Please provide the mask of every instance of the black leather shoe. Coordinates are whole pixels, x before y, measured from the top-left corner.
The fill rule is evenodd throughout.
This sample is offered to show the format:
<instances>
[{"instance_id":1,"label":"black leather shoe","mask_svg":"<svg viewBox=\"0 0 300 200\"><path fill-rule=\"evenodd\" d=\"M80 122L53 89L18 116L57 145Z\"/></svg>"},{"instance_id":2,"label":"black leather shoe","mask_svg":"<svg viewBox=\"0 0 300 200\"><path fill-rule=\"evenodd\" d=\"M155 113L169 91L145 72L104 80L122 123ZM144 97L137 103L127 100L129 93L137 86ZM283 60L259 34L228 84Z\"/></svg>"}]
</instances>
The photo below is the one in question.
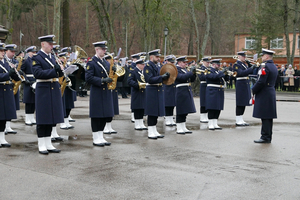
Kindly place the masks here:
<instances>
[{"instance_id":1,"label":"black leather shoe","mask_svg":"<svg viewBox=\"0 0 300 200\"><path fill-rule=\"evenodd\" d=\"M260 139L258 140L254 140L254 143L271 143L271 141Z\"/></svg>"},{"instance_id":2,"label":"black leather shoe","mask_svg":"<svg viewBox=\"0 0 300 200\"><path fill-rule=\"evenodd\" d=\"M157 139L157 137L149 137L148 135L148 139Z\"/></svg>"},{"instance_id":3,"label":"black leather shoe","mask_svg":"<svg viewBox=\"0 0 300 200\"><path fill-rule=\"evenodd\" d=\"M216 129L214 128L209 128L209 130L214 131Z\"/></svg>"},{"instance_id":4,"label":"black leather shoe","mask_svg":"<svg viewBox=\"0 0 300 200\"><path fill-rule=\"evenodd\" d=\"M92 144L95 146L104 147L106 145L103 143L96 143L98 144L94 143Z\"/></svg>"},{"instance_id":5,"label":"black leather shoe","mask_svg":"<svg viewBox=\"0 0 300 200\"><path fill-rule=\"evenodd\" d=\"M146 127L144 128L141 129L143 130L148 130L148 128Z\"/></svg>"},{"instance_id":6,"label":"black leather shoe","mask_svg":"<svg viewBox=\"0 0 300 200\"><path fill-rule=\"evenodd\" d=\"M111 131L113 132L109 132L112 134L117 134L117 131Z\"/></svg>"},{"instance_id":7,"label":"black leather shoe","mask_svg":"<svg viewBox=\"0 0 300 200\"><path fill-rule=\"evenodd\" d=\"M16 131L9 131L5 133L9 134L16 134L18 132Z\"/></svg>"},{"instance_id":8,"label":"black leather shoe","mask_svg":"<svg viewBox=\"0 0 300 200\"><path fill-rule=\"evenodd\" d=\"M249 126L249 124L248 123L244 123L244 126Z\"/></svg>"},{"instance_id":9,"label":"black leather shoe","mask_svg":"<svg viewBox=\"0 0 300 200\"><path fill-rule=\"evenodd\" d=\"M215 128L215 130L222 130L222 128L220 126L219 128Z\"/></svg>"},{"instance_id":10,"label":"black leather shoe","mask_svg":"<svg viewBox=\"0 0 300 200\"><path fill-rule=\"evenodd\" d=\"M145 129L142 128L135 128L135 130L141 131Z\"/></svg>"},{"instance_id":11,"label":"black leather shoe","mask_svg":"<svg viewBox=\"0 0 300 200\"><path fill-rule=\"evenodd\" d=\"M63 138L61 137L57 137L53 138L56 139L53 141L63 141ZM51 140L53 139L52 137Z\"/></svg>"},{"instance_id":12,"label":"black leather shoe","mask_svg":"<svg viewBox=\"0 0 300 200\"><path fill-rule=\"evenodd\" d=\"M1 147L8 148L12 146L8 143L4 143L6 144L1 144Z\"/></svg>"},{"instance_id":13,"label":"black leather shoe","mask_svg":"<svg viewBox=\"0 0 300 200\"><path fill-rule=\"evenodd\" d=\"M236 122L236 126L242 126L242 127L247 125L243 124L237 124Z\"/></svg>"},{"instance_id":14,"label":"black leather shoe","mask_svg":"<svg viewBox=\"0 0 300 200\"><path fill-rule=\"evenodd\" d=\"M184 132L187 134L192 134L192 131L186 131L188 132Z\"/></svg>"},{"instance_id":15,"label":"black leather shoe","mask_svg":"<svg viewBox=\"0 0 300 200\"><path fill-rule=\"evenodd\" d=\"M173 124L166 124L166 126L173 126Z\"/></svg>"},{"instance_id":16,"label":"black leather shoe","mask_svg":"<svg viewBox=\"0 0 300 200\"><path fill-rule=\"evenodd\" d=\"M135 123L135 121L133 120L130 121L133 123Z\"/></svg>"},{"instance_id":17,"label":"black leather shoe","mask_svg":"<svg viewBox=\"0 0 300 200\"><path fill-rule=\"evenodd\" d=\"M67 127L62 127L64 128L60 127L60 129L66 130L70 129Z\"/></svg>"},{"instance_id":18,"label":"black leather shoe","mask_svg":"<svg viewBox=\"0 0 300 200\"><path fill-rule=\"evenodd\" d=\"M109 142L105 142L104 145L106 146L110 146L112 144Z\"/></svg>"},{"instance_id":19,"label":"black leather shoe","mask_svg":"<svg viewBox=\"0 0 300 200\"><path fill-rule=\"evenodd\" d=\"M164 135L160 135L158 136L156 137L158 138L164 138Z\"/></svg>"},{"instance_id":20,"label":"black leather shoe","mask_svg":"<svg viewBox=\"0 0 300 200\"><path fill-rule=\"evenodd\" d=\"M30 126L34 125L31 123L25 123L25 125Z\"/></svg>"},{"instance_id":21,"label":"black leather shoe","mask_svg":"<svg viewBox=\"0 0 300 200\"><path fill-rule=\"evenodd\" d=\"M102 132L105 134L109 134L110 136L111 132Z\"/></svg>"},{"instance_id":22,"label":"black leather shoe","mask_svg":"<svg viewBox=\"0 0 300 200\"><path fill-rule=\"evenodd\" d=\"M175 132L178 134L185 135L185 132Z\"/></svg>"},{"instance_id":23,"label":"black leather shoe","mask_svg":"<svg viewBox=\"0 0 300 200\"><path fill-rule=\"evenodd\" d=\"M208 121L201 121L200 119L200 123L208 123Z\"/></svg>"},{"instance_id":24,"label":"black leather shoe","mask_svg":"<svg viewBox=\"0 0 300 200\"><path fill-rule=\"evenodd\" d=\"M52 149L50 150L46 150L50 153L60 153L62 151L58 149Z\"/></svg>"},{"instance_id":25,"label":"black leather shoe","mask_svg":"<svg viewBox=\"0 0 300 200\"><path fill-rule=\"evenodd\" d=\"M69 122L75 122L77 120L71 119L73 120L69 120Z\"/></svg>"},{"instance_id":26,"label":"black leather shoe","mask_svg":"<svg viewBox=\"0 0 300 200\"><path fill-rule=\"evenodd\" d=\"M48 155L49 152L46 150L44 151L39 151L39 153L44 155Z\"/></svg>"},{"instance_id":27,"label":"black leather shoe","mask_svg":"<svg viewBox=\"0 0 300 200\"><path fill-rule=\"evenodd\" d=\"M73 129L75 127L71 125L72 126L67 127L67 129Z\"/></svg>"}]
</instances>

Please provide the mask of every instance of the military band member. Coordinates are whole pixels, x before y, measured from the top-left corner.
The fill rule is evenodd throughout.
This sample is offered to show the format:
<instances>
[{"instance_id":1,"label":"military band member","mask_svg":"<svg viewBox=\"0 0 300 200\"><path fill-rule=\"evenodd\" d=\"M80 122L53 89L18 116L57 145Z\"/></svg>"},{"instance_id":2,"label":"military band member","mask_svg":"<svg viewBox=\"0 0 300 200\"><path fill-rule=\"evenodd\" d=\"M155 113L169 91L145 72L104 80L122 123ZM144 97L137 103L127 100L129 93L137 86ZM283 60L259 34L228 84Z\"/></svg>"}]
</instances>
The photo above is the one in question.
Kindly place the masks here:
<instances>
[{"instance_id":1,"label":"military band member","mask_svg":"<svg viewBox=\"0 0 300 200\"><path fill-rule=\"evenodd\" d=\"M128 84L131 88L132 86L131 101L131 108L134 112L135 124L135 130L147 130L143 122L144 111L145 107L145 98L146 94L145 91L146 85L143 72L144 67L145 67L143 59L140 59L135 62L136 66L136 68L132 71L130 73L128 77Z\"/></svg>"},{"instance_id":2,"label":"military band member","mask_svg":"<svg viewBox=\"0 0 300 200\"><path fill-rule=\"evenodd\" d=\"M194 82L196 78L196 70L195 66L191 67L191 70L189 71L188 72L186 68L187 62L186 56L182 56L177 58L178 67L177 65L178 74L175 82L176 86L176 116L177 134L181 134L192 133L192 131L188 130L186 127L186 118L189 113L195 113L196 111L194 103L191 85L191 82Z\"/></svg>"},{"instance_id":3,"label":"military band member","mask_svg":"<svg viewBox=\"0 0 300 200\"><path fill-rule=\"evenodd\" d=\"M207 123L208 121L208 112L206 108L206 89L207 85L206 78L206 73L204 72L205 73L201 72L203 73L198 74L198 77L200 81L200 93L199 91L200 97L200 122L203 123ZM207 71L209 67L210 63L210 57L206 57L202 58L202 64L200 68L200 70L202 70Z\"/></svg>"},{"instance_id":4,"label":"military band member","mask_svg":"<svg viewBox=\"0 0 300 200\"><path fill-rule=\"evenodd\" d=\"M91 123L93 138L93 145L102 147L106 145L107 146L112 143L107 142L103 137L103 132L106 122L114 116L114 110L112 97L111 90L108 90L107 84L113 81L109 76L110 67L108 62L104 58L107 47L107 41L102 41L100 42L93 43L96 53L93 57L87 64L86 81L91 84L90 95L90 111L89 115L91 119Z\"/></svg>"},{"instance_id":5,"label":"military band member","mask_svg":"<svg viewBox=\"0 0 300 200\"><path fill-rule=\"evenodd\" d=\"M276 52L266 49L262 49L262 55L263 53L262 59L263 63L261 65L258 73L259 77L252 89L253 95L255 95L255 100L253 112L253 117L261 119L262 123L261 132L261 136L259 140L254 140L255 143L271 143L272 137L273 118L277 118L276 103L276 98L275 85L278 73L277 68L273 61L273 54Z\"/></svg>"},{"instance_id":6,"label":"military band member","mask_svg":"<svg viewBox=\"0 0 300 200\"><path fill-rule=\"evenodd\" d=\"M206 76L207 85L206 92L206 108L208 112L208 126L209 130L221 130L222 128L218 126L217 121L219 117L221 110L223 110L224 106L224 88L226 87L226 83L224 79L225 74L221 71L219 71L221 59L215 59L211 60L211 66Z\"/></svg>"},{"instance_id":7,"label":"military band member","mask_svg":"<svg viewBox=\"0 0 300 200\"><path fill-rule=\"evenodd\" d=\"M4 59L5 51L5 45L4 43L0 43L0 110L1 108L0 117L0 147L8 147L12 146L5 140L5 133L4 133L6 122L12 119L16 119L17 118L16 111L16 107L14 99L13 90L13 86L11 81L12 79L16 81L20 80L19 79L15 72Z\"/></svg>"},{"instance_id":8,"label":"military band member","mask_svg":"<svg viewBox=\"0 0 300 200\"><path fill-rule=\"evenodd\" d=\"M112 96L113 101L114 115L119 115L119 111L118 94L118 89L116 88L113 90L111 90ZM106 124L103 131L104 134L116 134L117 132L112 127L112 122L113 118L108 118L108 121L107 119ZM104 57L108 62L109 64L112 57L109 55L105 55ZM118 58L116 57L114 57L114 59L113 63L117 65L118 63ZM118 84L119 79L118 77L117 84Z\"/></svg>"},{"instance_id":9,"label":"military band member","mask_svg":"<svg viewBox=\"0 0 300 200\"><path fill-rule=\"evenodd\" d=\"M148 115L147 124L148 122L148 138L151 139L163 138L164 136L158 133L156 128L157 120L158 116L165 116L165 111L164 94L162 84L163 80L167 80L170 76L170 75L167 71L164 75L160 75L160 69L157 65L159 60L160 53L160 49L156 49L148 52L150 58L147 64L144 69L144 73L146 84L147 82L146 89L146 101L145 114Z\"/></svg>"},{"instance_id":10,"label":"military band member","mask_svg":"<svg viewBox=\"0 0 300 200\"><path fill-rule=\"evenodd\" d=\"M30 82L26 82L24 83L23 92L23 103L25 103L25 124L30 126L36 124L36 121L34 116L35 108L35 94L33 90L33 83L35 86L36 82L35 77L34 77L32 69L32 58L35 53L36 55L37 50L36 46L30 46L25 50L26 54L26 58L23 63L21 67L21 70L25 73L26 79Z\"/></svg>"},{"instance_id":11,"label":"military band member","mask_svg":"<svg viewBox=\"0 0 300 200\"><path fill-rule=\"evenodd\" d=\"M246 52L244 51L239 51L241 52L237 52L238 58L236 62L233 67L233 70L237 72L236 79L236 125L239 126L248 126L250 125L243 120L243 116L245 109L246 106L251 106L250 102L251 96L250 86L249 75L253 73L253 69L252 65L248 62L247 64L245 60L246 58Z\"/></svg>"},{"instance_id":12,"label":"military band member","mask_svg":"<svg viewBox=\"0 0 300 200\"><path fill-rule=\"evenodd\" d=\"M18 67L18 62L14 57L17 50L17 45L13 44L9 44L5 45L5 58L8 62L12 63L15 67ZM14 131L11 127L11 122L9 119L6 123L5 133L10 134L16 134L17 132L18 131ZM14 101L16 105L16 110L20 110L19 93L19 88L17 92L14 96Z\"/></svg>"},{"instance_id":13,"label":"military band member","mask_svg":"<svg viewBox=\"0 0 300 200\"><path fill-rule=\"evenodd\" d=\"M74 104L74 98L73 91L67 86L66 86L63 94L62 99L64 111L64 123L61 123L60 125L60 129L62 129L66 130L74 128L69 122L69 117L71 110L75 107ZM69 49L64 47L58 55L59 58L63 64L65 69L69 67L67 63L68 56L68 52L66 50L62 51L64 49Z\"/></svg>"},{"instance_id":14,"label":"military band member","mask_svg":"<svg viewBox=\"0 0 300 200\"><path fill-rule=\"evenodd\" d=\"M140 54L139 53L131 55L132 61L132 62L129 68L129 71L133 71L136 67L136 63L135 62L140 59ZM131 110L131 122L134 123L135 121L134 116L134 112L135 111ZM131 94L133 89L134 88L131 88Z\"/></svg>"},{"instance_id":15,"label":"military band member","mask_svg":"<svg viewBox=\"0 0 300 200\"><path fill-rule=\"evenodd\" d=\"M42 36L38 38L41 43L41 50L37 54L32 57L33 73L37 83L35 93L36 116L37 126L36 128L38 137L38 143L39 153L44 154L53 153L57 153L61 152L52 145L51 139L51 135L52 127L59 123L63 123L63 109L60 86L58 82L58 77L63 76L62 69L63 71L63 66L57 63L53 54L51 54L52 52L54 40L55 35L48 35L46 36Z\"/></svg>"},{"instance_id":16,"label":"military band member","mask_svg":"<svg viewBox=\"0 0 300 200\"><path fill-rule=\"evenodd\" d=\"M176 126L176 124L173 119L173 114L174 108L176 104L175 96L176 94L176 86L174 82L173 84L169 85L164 85L164 89L165 105L165 114L166 112L165 121L165 125L168 126ZM176 57L173 55L167 55L165 59L166 63L173 64L175 65Z\"/></svg>"}]
</instances>

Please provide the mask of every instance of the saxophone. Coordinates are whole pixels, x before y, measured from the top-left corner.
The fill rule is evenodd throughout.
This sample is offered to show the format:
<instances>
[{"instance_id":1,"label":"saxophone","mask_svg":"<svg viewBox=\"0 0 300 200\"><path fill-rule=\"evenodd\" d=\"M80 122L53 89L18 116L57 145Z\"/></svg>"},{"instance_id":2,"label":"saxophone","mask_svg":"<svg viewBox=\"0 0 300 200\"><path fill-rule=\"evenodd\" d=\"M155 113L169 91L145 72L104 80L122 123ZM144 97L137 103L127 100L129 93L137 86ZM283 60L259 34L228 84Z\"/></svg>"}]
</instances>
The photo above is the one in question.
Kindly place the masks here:
<instances>
[{"instance_id":1,"label":"saxophone","mask_svg":"<svg viewBox=\"0 0 300 200\"><path fill-rule=\"evenodd\" d=\"M107 84L108 89L110 90L114 90L116 88L116 84L117 82L118 76L112 69L112 68L114 65L114 59L112 55L111 56L110 54L111 58L109 61L110 65L109 78L111 78L113 81L112 82Z\"/></svg>"},{"instance_id":2,"label":"saxophone","mask_svg":"<svg viewBox=\"0 0 300 200\"><path fill-rule=\"evenodd\" d=\"M24 76L19 74L20 69L21 69L23 58L24 57L20 57L19 62L17 68L16 68L14 64L9 61L5 55L6 62L7 61L11 68L14 68L16 73L20 80L18 81L12 80L13 84L14 84L13 87L13 91L14 95L16 95L18 91L20 85L24 80L25 82L25 78Z\"/></svg>"}]
</instances>

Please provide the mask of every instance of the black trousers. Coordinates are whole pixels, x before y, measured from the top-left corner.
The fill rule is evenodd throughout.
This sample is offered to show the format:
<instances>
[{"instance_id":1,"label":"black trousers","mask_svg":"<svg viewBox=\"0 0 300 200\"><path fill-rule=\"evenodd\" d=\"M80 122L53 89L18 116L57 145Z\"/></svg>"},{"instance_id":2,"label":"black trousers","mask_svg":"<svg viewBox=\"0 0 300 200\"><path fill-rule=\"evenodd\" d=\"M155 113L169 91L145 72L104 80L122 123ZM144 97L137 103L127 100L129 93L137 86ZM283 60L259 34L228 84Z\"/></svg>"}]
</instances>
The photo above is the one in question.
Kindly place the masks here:
<instances>
[{"instance_id":1,"label":"black trousers","mask_svg":"<svg viewBox=\"0 0 300 200\"><path fill-rule=\"evenodd\" d=\"M174 106L169 106L171 107L165 107L165 113L166 115L164 116L173 116L173 114Z\"/></svg>"},{"instance_id":2,"label":"black trousers","mask_svg":"<svg viewBox=\"0 0 300 200\"><path fill-rule=\"evenodd\" d=\"M107 121L111 120L110 119L112 120L112 118L91 118L91 122L92 132L94 132L103 131Z\"/></svg>"},{"instance_id":3,"label":"black trousers","mask_svg":"<svg viewBox=\"0 0 300 200\"><path fill-rule=\"evenodd\" d=\"M6 123L6 120L0 120L0 132L4 132Z\"/></svg>"},{"instance_id":4,"label":"black trousers","mask_svg":"<svg viewBox=\"0 0 300 200\"><path fill-rule=\"evenodd\" d=\"M268 141L271 141L272 139L272 131L273 123L273 119L261 119L262 123L261 132L261 139Z\"/></svg>"},{"instance_id":5,"label":"black trousers","mask_svg":"<svg viewBox=\"0 0 300 200\"><path fill-rule=\"evenodd\" d=\"M236 116L238 116L243 115L245 110L245 106L236 106Z\"/></svg>"},{"instance_id":6,"label":"black trousers","mask_svg":"<svg viewBox=\"0 0 300 200\"><path fill-rule=\"evenodd\" d=\"M206 113L209 111L207 111L205 106L201 106L200 109L200 113L203 113L201 114Z\"/></svg>"},{"instance_id":7,"label":"black trousers","mask_svg":"<svg viewBox=\"0 0 300 200\"><path fill-rule=\"evenodd\" d=\"M186 122L186 120L187 114L183 114L181 115L176 115L176 123L182 123Z\"/></svg>"},{"instance_id":8,"label":"black trousers","mask_svg":"<svg viewBox=\"0 0 300 200\"><path fill-rule=\"evenodd\" d=\"M70 116L71 109L66 109L66 116L65 114L64 118L68 118L69 114Z\"/></svg>"},{"instance_id":9,"label":"black trousers","mask_svg":"<svg viewBox=\"0 0 300 200\"><path fill-rule=\"evenodd\" d=\"M53 124L55 125L49 124L51 125L46 124L48 125L37 125L36 127L38 138L46 137L50 137L51 136L52 128L52 127L57 125Z\"/></svg>"},{"instance_id":10,"label":"black trousers","mask_svg":"<svg viewBox=\"0 0 300 200\"><path fill-rule=\"evenodd\" d=\"M134 118L137 119L143 119L144 113L144 109L135 109L134 112Z\"/></svg>"},{"instance_id":11,"label":"black trousers","mask_svg":"<svg viewBox=\"0 0 300 200\"><path fill-rule=\"evenodd\" d=\"M208 119L218 119L220 114L221 110L213 110L209 109L208 112Z\"/></svg>"},{"instance_id":12,"label":"black trousers","mask_svg":"<svg viewBox=\"0 0 300 200\"><path fill-rule=\"evenodd\" d=\"M157 122L158 116L149 116L148 114L147 122L148 126L156 126Z\"/></svg>"},{"instance_id":13,"label":"black trousers","mask_svg":"<svg viewBox=\"0 0 300 200\"><path fill-rule=\"evenodd\" d=\"M35 103L26 103L25 106L25 113L28 114L34 114L35 110Z\"/></svg>"}]
</instances>

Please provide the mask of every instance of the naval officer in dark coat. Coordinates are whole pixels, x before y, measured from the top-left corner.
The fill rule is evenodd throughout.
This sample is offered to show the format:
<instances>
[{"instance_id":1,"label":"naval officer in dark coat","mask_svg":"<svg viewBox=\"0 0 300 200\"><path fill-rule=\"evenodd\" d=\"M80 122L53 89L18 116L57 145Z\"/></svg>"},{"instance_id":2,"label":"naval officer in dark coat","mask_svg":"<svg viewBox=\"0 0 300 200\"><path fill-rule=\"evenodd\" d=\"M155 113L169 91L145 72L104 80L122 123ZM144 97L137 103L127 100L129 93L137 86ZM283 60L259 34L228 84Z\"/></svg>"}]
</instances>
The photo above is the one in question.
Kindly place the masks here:
<instances>
[{"instance_id":1,"label":"naval officer in dark coat","mask_svg":"<svg viewBox=\"0 0 300 200\"><path fill-rule=\"evenodd\" d=\"M16 107L14 99L13 89L13 85L11 81L12 79L16 81L20 80L19 79L15 72L4 59L5 51L5 45L4 43L0 43L0 111L0 147L8 147L12 146L5 140L5 133L4 133L6 122L17 118L16 113Z\"/></svg>"},{"instance_id":2,"label":"naval officer in dark coat","mask_svg":"<svg viewBox=\"0 0 300 200\"><path fill-rule=\"evenodd\" d=\"M46 36L42 36L38 38L41 42L41 50L37 54L32 57L32 65L33 73L37 83L35 93L36 118L37 124L36 131L37 129L38 141L39 153L43 154L54 153L59 153L60 151L53 146L51 140L51 135L52 127L59 123L63 123L63 109L60 86L58 82L59 77L63 76L63 66L56 63L55 57L52 53L54 35L48 35Z\"/></svg>"},{"instance_id":3,"label":"naval officer in dark coat","mask_svg":"<svg viewBox=\"0 0 300 200\"><path fill-rule=\"evenodd\" d=\"M237 52L238 58L236 62L233 67L233 71L237 72L236 79L236 125L239 126L248 126L250 125L243 120L243 116L245 109L246 106L251 106L250 102L251 96L250 83L249 78L249 74L253 74L253 69L255 65L253 65L248 61L246 61L246 52L244 51L239 51L241 52Z\"/></svg>"},{"instance_id":4,"label":"naval officer in dark coat","mask_svg":"<svg viewBox=\"0 0 300 200\"><path fill-rule=\"evenodd\" d=\"M206 108L208 111L208 126L209 130L221 130L222 128L218 126L217 121L219 117L220 113L224 108L224 88L226 88L226 83L224 77L225 76L223 72L219 71L221 59L215 59L211 60L211 67L210 67L206 76L207 85L206 92Z\"/></svg>"},{"instance_id":5,"label":"naval officer in dark coat","mask_svg":"<svg viewBox=\"0 0 300 200\"><path fill-rule=\"evenodd\" d=\"M186 118L189 113L195 113L196 111L194 103L191 85L191 82L194 82L196 78L196 69L194 65L189 72L186 68L186 63L187 61L186 56L182 56L177 58L178 67L177 65L178 74L177 77L175 81L176 87L176 118L177 134L181 134L192 133L192 131L188 130L186 127Z\"/></svg>"},{"instance_id":6,"label":"naval officer in dark coat","mask_svg":"<svg viewBox=\"0 0 300 200\"><path fill-rule=\"evenodd\" d=\"M33 74L32 67L32 58L35 53L36 55L37 50L36 46L30 46L25 50L26 56L24 61L21 67L21 69L24 73L24 75L29 82L24 82L23 91L23 103L25 103L25 124L30 126L36 124L36 121L34 116L35 108L35 92L34 94L33 89L34 85L32 88L33 83L35 86L36 82L36 80Z\"/></svg>"},{"instance_id":7,"label":"naval officer in dark coat","mask_svg":"<svg viewBox=\"0 0 300 200\"><path fill-rule=\"evenodd\" d=\"M103 135L103 131L107 121L110 121L114 115L114 111L112 94L111 90L108 89L107 84L113 81L109 76L110 68L110 64L105 60L104 56L107 49L107 41L102 41L93 43L96 53L92 58L87 64L87 68L85 76L86 81L91 84L90 93L90 108L89 115L91 119L91 125L93 137L93 145L102 147L104 146L108 146L111 144L104 139Z\"/></svg>"},{"instance_id":8,"label":"naval officer in dark coat","mask_svg":"<svg viewBox=\"0 0 300 200\"><path fill-rule=\"evenodd\" d=\"M173 84L169 85L165 85L164 83L164 88L165 106L165 114L166 112L165 119L165 125L168 126L176 126L176 124L173 119L173 115L174 109L176 105L175 94L176 96L176 86L174 82ZM175 64L176 58L174 55L167 55L165 59L166 63L173 64Z\"/></svg>"},{"instance_id":9,"label":"naval officer in dark coat","mask_svg":"<svg viewBox=\"0 0 300 200\"><path fill-rule=\"evenodd\" d=\"M131 88L132 86L131 101L131 108L134 112L135 124L135 130L147 130L147 129L144 124L143 119L145 106L146 102L145 103L146 91L145 93L146 84L143 72L143 70L145 66L144 61L143 59L138 59L140 60L135 61L136 66L134 70L129 72L128 80L128 84Z\"/></svg>"},{"instance_id":10,"label":"naval officer in dark coat","mask_svg":"<svg viewBox=\"0 0 300 200\"><path fill-rule=\"evenodd\" d=\"M262 55L263 53L262 59L263 63L260 66L258 74L259 76L257 81L253 87L252 90L255 100L253 112L253 117L261 119L262 123L261 131L261 135L260 139L253 141L256 143L271 143L272 137L273 118L277 118L276 103L276 98L275 85L277 77L278 71L276 66L273 61L273 54L276 52L266 49L262 49Z\"/></svg>"},{"instance_id":11,"label":"naval officer in dark coat","mask_svg":"<svg viewBox=\"0 0 300 200\"><path fill-rule=\"evenodd\" d=\"M18 63L19 63L14 57L17 50L17 45L15 44L8 44L6 45L5 46L5 60L10 63L14 65L16 67L18 67ZM14 134L18 133L12 129L11 126L11 122L9 119L6 123L5 133ZM19 93L19 89L17 89L17 93L15 94L14 95L14 99L16 106L16 110L20 110Z\"/></svg>"},{"instance_id":12,"label":"naval officer in dark coat","mask_svg":"<svg viewBox=\"0 0 300 200\"><path fill-rule=\"evenodd\" d=\"M208 121L208 113L206 107L206 89L207 85L206 78L206 74L207 73L203 72L199 74L198 73L198 77L200 81L200 93L199 91L200 97L200 122L205 123L209 122ZM203 64L200 66L200 70L207 71L209 67L211 57L205 57L201 59Z\"/></svg>"},{"instance_id":13,"label":"naval officer in dark coat","mask_svg":"<svg viewBox=\"0 0 300 200\"><path fill-rule=\"evenodd\" d=\"M170 76L170 75L167 71L164 75L160 75L160 69L157 64L158 64L159 60L160 53L160 49L156 49L148 52L150 58L144 69L144 73L146 84L147 82L146 89L146 101L145 114L148 115L147 121L148 123L148 138L151 139L163 138L164 136L158 133L156 128L157 120L158 116L165 116L165 110L164 93L162 84L163 80L167 80Z\"/></svg>"}]
</instances>

